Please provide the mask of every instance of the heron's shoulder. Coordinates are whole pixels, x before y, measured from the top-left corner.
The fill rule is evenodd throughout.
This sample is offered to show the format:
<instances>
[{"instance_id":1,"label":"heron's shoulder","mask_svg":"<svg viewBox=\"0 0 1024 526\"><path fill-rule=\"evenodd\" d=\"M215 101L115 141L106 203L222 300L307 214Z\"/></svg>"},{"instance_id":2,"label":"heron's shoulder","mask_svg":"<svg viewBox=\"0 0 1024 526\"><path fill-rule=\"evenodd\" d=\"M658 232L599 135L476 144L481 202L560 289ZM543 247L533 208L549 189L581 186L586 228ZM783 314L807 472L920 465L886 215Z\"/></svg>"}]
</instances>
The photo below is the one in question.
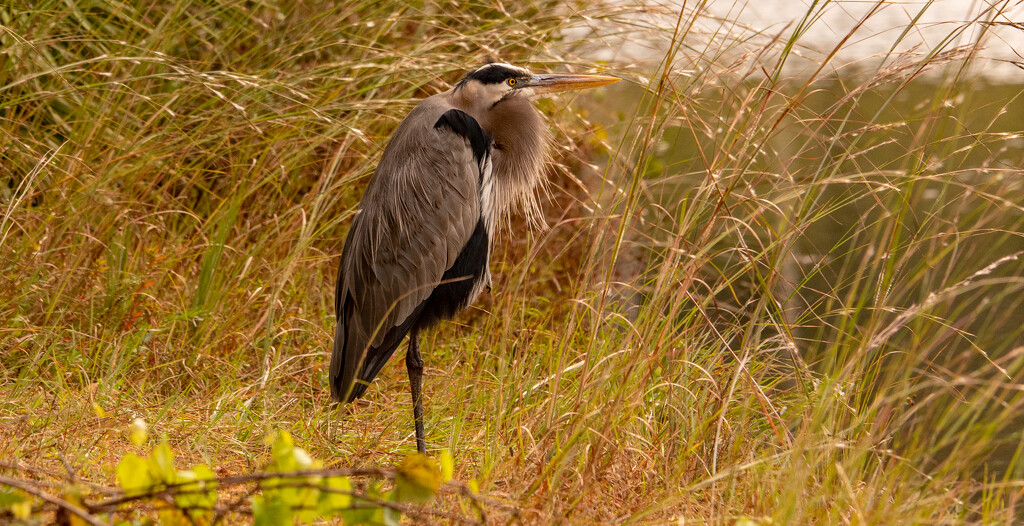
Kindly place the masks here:
<instances>
[{"instance_id":1,"label":"heron's shoulder","mask_svg":"<svg viewBox=\"0 0 1024 526\"><path fill-rule=\"evenodd\" d=\"M421 141L426 137L434 137L433 128L439 118L447 111L455 107L441 93L423 100L414 107L404 118L393 134L389 142L400 144L408 143L415 144ZM401 146L405 148L410 146Z\"/></svg>"},{"instance_id":2,"label":"heron's shoulder","mask_svg":"<svg viewBox=\"0 0 1024 526\"><path fill-rule=\"evenodd\" d=\"M479 160L485 157L487 151L492 141L490 136L473 117L458 109L449 109L438 118L434 125L434 129L440 131L450 131L469 141L475 159Z\"/></svg>"},{"instance_id":3,"label":"heron's shoulder","mask_svg":"<svg viewBox=\"0 0 1024 526\"><path fill-rule=\"evenodd\" d=\"M449 110L455 108L451 100L450 92L443 92L424 99L416 105L407 118L412 118L423 119L425 122L429 120L431 125L439 117Z\"/></svg>"}]
</instances>

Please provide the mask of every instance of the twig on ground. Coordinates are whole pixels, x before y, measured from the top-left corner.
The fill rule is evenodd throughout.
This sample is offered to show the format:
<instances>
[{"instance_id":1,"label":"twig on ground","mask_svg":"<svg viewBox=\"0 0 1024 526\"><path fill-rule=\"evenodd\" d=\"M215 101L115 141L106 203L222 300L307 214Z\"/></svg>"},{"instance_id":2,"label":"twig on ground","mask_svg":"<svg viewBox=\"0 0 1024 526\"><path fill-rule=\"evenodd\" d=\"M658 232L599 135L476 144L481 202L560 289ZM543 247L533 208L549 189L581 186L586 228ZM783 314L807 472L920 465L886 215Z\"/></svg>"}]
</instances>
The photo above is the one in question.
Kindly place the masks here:
<instances>
[{"instance_id":1,"label":"twig on ground","mask_svg":"<svg viewBox=\"0 0 1024 526\"><path fill-rule=\"evenodd\" d=\"M51 495L37 488L32 485L16 479L0 475L0 484L6 485L20 490L43 500L75 515L94 526L104 526L108 523L104 523L84 509L59 497Z\"/></svg>"}]
</instances>

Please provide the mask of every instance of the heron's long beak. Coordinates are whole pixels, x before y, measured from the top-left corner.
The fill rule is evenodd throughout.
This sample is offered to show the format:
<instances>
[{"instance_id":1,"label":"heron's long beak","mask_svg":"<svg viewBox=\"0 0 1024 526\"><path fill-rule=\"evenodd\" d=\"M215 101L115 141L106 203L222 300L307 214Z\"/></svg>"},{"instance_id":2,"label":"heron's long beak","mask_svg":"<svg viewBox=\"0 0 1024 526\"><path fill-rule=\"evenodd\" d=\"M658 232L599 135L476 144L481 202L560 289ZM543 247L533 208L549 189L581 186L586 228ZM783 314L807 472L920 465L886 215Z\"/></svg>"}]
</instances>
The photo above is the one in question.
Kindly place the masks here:
<instances>
[{"instance_id":1,"label":"heron's long beak","mask_svg":"<svg viewBox=\"0 0 1024 526\"><path fill-rule=\"evenodd\" d=\"M543 94L574 90L578 90L596 87L610 84L620 81L617 77L585 75L559 74L541 74L532 76L529 80L526 87L532 88L535 94Z\"/></svg>"}]
</instances>

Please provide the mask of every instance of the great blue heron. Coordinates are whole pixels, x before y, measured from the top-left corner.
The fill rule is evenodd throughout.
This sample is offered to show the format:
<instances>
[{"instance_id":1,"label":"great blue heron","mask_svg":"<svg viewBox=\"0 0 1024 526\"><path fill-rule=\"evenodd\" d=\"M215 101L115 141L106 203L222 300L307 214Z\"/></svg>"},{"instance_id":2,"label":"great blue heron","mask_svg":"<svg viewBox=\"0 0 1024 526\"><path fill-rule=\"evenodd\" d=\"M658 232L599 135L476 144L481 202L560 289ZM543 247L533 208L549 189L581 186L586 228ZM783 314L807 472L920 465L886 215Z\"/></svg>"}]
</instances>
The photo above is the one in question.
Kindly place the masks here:
<instances>
[{"instance_id":1,"label":"great blue heron","mask_svg":"<svg viewBox=\"0 0 1024 526\"><path fill-rule=\"evenodd\" d=\"M413 401L417 451L425 453L421 390L423 364L418 347L418 332L468 306L491 281L488 265L491 244L498 219L517 205L535 212L534 191L541 179L546 155L547 129L530 100L538 95L600 86L619 81L615 77L532 73L524 68L493 62L469 73L451 89L423 100L404 119L393 134L366 189L343 249L336 289L337 326L330 368L331 395L334 400L349 402L361 396L407 334L411 335L406 360Z\"/></svg>"}]
</instances>

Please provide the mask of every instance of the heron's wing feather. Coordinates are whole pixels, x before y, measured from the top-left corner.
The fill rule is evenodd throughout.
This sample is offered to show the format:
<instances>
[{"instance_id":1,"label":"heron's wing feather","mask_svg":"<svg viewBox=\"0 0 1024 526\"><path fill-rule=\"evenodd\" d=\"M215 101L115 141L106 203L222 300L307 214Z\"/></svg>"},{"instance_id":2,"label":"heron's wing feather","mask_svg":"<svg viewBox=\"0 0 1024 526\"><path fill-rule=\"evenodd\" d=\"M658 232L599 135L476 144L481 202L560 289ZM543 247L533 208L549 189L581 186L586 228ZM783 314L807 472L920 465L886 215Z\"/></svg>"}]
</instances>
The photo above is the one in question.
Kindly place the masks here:
<instances>
[{"instance_id":1,"label":"heron's wing feather","mask_svg":"<svg viewBox=\"0 0 1024 526\"><path fill-rule=\"evenodd\" d=\"M460 111L447 109L432 97L416 107L398 128L389 143L362 199L361 209L351 227L343 252L336 293L338 320L330 371L333 398L348 401L360 395L414 325L426 301L469 240L480 217L480 175L490 150L490 139L471 117Z\"/></svg>"}]
</instances>

